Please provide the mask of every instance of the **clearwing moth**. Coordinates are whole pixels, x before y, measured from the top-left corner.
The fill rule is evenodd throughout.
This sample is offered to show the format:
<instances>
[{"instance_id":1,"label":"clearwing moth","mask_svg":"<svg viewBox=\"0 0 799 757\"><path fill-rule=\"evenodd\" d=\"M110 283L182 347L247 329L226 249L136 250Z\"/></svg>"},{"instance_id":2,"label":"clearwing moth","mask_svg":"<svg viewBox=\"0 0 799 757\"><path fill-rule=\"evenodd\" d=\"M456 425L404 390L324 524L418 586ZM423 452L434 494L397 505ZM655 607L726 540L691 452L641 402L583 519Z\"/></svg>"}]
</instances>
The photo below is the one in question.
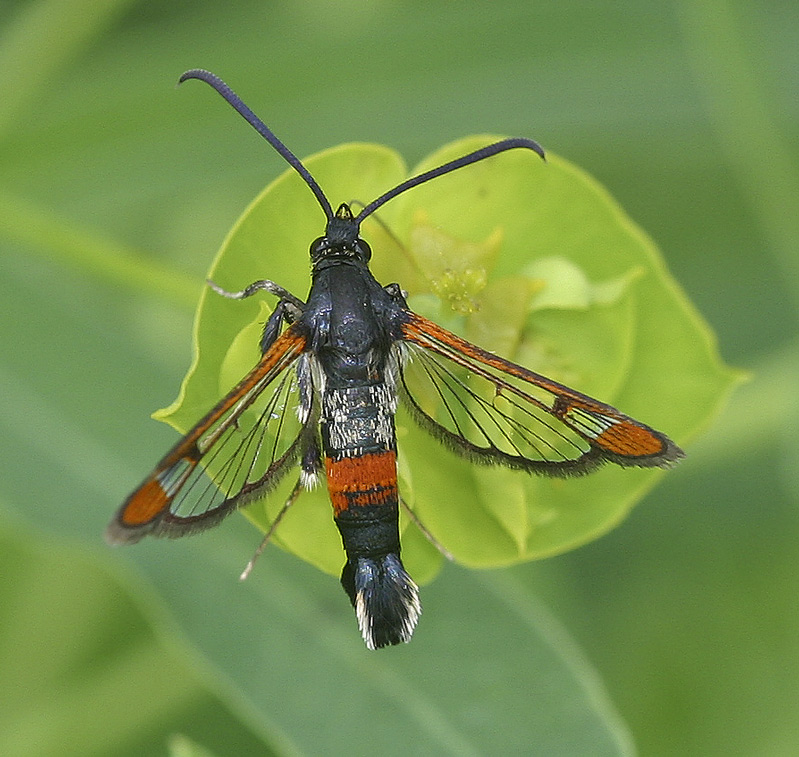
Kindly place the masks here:
<instances>
[{"instance_id":1,"label":"clearwing moth","mask_svg":"<svg viewBox=\"0 0 799 757\"><path fill-rule=\"evenodd\" d=\"M277 305L264 326L260 358L251 371L170 450L120 508L107 530L107 539L114 544L134 544L146 535L176 537L207 529L238 508L270 491L289 470L299 467L298 480L282 510L281 516L303 491L324 478L347 557L340 580L354 607L361 632L369 649L410 641L421 611L418 587L403 567L398 523L400 502L394 415L401 401L419 425L455 453L477 464L497 465L549 476L583 475L608 462L623 466L670 467L684 454L667 436L605 404L476 346L410 310L399 284L380 285L369 271L371 248L360 236L361 223L392 198L427 181L511 149L529 149L544 159L544 150L534 141L522 138L504 139L410 178L364 206L356 216L346 203L334 209L310 172L224 82L209 71L188 70L179 80L200 79L214 88L299 173L316 198L326 217L325 233L310 245L312 285L304 301L271 281L261 280L234 294L212 285L218 293L241 300L263 290L277 298ZM437 398L438 411L430 411L428 397ZM246 413L253 419L248 425L238 423Z\"/></svg>"}]
</instances>

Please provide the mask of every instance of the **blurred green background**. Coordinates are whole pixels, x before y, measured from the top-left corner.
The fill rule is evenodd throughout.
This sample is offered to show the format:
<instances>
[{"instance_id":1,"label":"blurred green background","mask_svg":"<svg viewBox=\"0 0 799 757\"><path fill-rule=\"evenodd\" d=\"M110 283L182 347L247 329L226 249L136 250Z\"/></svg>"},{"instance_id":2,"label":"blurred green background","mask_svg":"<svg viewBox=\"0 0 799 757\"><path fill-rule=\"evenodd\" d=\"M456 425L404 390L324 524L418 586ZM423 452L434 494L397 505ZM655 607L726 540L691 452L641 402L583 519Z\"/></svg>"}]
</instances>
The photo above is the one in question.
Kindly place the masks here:
<instances>
[{"instance_id":1,"label":"blurred green background","mask_svg":"<svg viewBox=\"0 0 799 757\"><path fill-rule=\"evenodd\" d=\"M799 6L792 2L420 2L141 2L114 0L7 1L0 6L0 246L2 356L0 360L0 752L11 755L200 754L176 733L216 754L499 754L792 755L799 751L799 505L797 312L799 308L797 118ZM713 428L616 531L570 554L506 571L474 572L449 565L424 594L427 613L412 645L375 654L366 653L337 582L273 548L243 587L235 581L258 537L240 517L202 538L113 552L102 543L101 531L117 505L175 436L147 416L173 399L189 360L192 308L215 250L242 209L284 166L211 92L173 86L182 70L200 66L221 74L300 156L345 141L376 141L397 148L411 164L454 137L486 132L530 136L596 175L661 247L668 265L716 331L724 359L752 373Z\"/></svg>"}]
</instances>

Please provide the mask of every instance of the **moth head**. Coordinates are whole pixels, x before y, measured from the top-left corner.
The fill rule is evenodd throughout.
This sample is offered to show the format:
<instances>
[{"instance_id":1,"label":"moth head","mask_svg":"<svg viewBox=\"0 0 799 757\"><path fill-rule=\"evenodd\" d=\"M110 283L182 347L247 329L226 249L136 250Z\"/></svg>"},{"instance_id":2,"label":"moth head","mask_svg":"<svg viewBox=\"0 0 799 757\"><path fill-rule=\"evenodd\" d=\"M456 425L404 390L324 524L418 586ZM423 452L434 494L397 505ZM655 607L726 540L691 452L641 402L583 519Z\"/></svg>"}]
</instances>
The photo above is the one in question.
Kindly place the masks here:
<instances>
[{"instance_id":1,"label":"moth head","mask_svg":"<svg viewBox=\"0 0 799 757\"><path fill-rule=\"evenodd\" d=\"M370 260L372 254L370 246L359 235L359 220L352 215L349 205L342 203L334 215L329 219L326 230L325 235L317 239L311 244L310 251L312 264L315 270L322 262L337 260L351 260L366 263Z\"/></svg>"}]
</instances>

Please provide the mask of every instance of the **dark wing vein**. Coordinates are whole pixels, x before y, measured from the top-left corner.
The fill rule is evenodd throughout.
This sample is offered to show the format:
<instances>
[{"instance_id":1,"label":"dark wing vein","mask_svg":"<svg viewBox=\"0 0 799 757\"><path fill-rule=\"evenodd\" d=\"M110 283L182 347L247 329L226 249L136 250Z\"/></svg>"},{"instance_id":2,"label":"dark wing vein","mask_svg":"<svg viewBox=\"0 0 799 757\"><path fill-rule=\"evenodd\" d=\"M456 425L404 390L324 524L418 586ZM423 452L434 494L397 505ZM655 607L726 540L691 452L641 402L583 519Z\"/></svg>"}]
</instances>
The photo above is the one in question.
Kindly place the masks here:
<instances>
[{"instance_id":1,"label":"dark wing vein","mask_svg":"<svg viewBox=\"0 0 799 757\"><path fill-rule=\"evenodd\" d=\"M175 536L210 527L232 510L273 487L299 455L303 425L295 411L300 401L297 372L290 368L305 350L306 339L296 327L289 327L274 343L251 372L223 399L165 456L152 473L124 503L109 527L107 536L111 542L135 542L147 534ZM301 358L296 369L307 371L307 358Z\"/></svg>"},{"instance_id":2,"label":"dark wing vein","mask_svg":"<svg viewBox=\"0 0 799 757\"><path fill-rule=\"evenodd\" d=\"M664 435L609 406L523 367L487 352L408 310L402 330L407 361L400 360L400 393L417 422L456 452L475 462L504 465L552 475L573 475L587 473L603 462L610 461L624 466L667 467L683 457L682 451Z\"/></svg>"}]
</instances>

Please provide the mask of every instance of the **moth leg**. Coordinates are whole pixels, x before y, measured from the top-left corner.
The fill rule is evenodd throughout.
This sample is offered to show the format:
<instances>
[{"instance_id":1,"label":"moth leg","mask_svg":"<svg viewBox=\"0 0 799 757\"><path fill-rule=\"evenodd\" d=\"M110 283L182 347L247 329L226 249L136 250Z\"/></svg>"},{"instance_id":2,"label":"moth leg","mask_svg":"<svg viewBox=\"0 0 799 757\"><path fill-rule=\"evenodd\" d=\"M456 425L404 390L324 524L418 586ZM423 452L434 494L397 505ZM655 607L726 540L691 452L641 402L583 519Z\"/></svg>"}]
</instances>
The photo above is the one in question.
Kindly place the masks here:
<instances>
[{"instance_id":1,"label":"moth leg","mask_svg":"<svg viewBox=\"0 0 799 757\"><path fill-rule=\"evenodd\" d=\"M259 291L267 291L293 307L294 311L292 314L295 318L304 310L306 303L281 286L269 280L261 280L254 282L239 292L230 292L219 286L209 279L207 283L214 291L222 296L232 299L244 299L251 296Z\"/></svg>"},{"instance_id":2,"label":"moth leg","mask_svg":"<svg viewBox=\"0 0 799 757\"><path fill-rule=\"evenodd\" d=\"M291 305L284 300L280 300L264 326L260 344L262 354L265 354L280 335L284 321L289 325L294 322L295 318L291 311Z\"/></svg>"},{"instance_id":3,"label":"moth leg","mask_svg":"<svg viewBox=\"0 0 799 757\"><path fill-rule=\"evenodd\" d=\"M249 561L240 576L241 581L246 580L250 574L258 557L262 554L281 521L289 509L295 502L304 488L302 484L302 480L298 479L289 496L281 509L266 532L262 541Z\"/></svg>"},{"instance_id":4,"label":"moth leg","mask_svg":"<svg viewBox=\"0 0 799 757\"><path fill-rule=\"evenodd\" d=\"M264 355L280 334L284 322L289 325L295 322L301 315L305 307L305 303L282 287L269 280L261 280L254 282L244 289L238 292L230 292L218 286L212 280L207 280L208 285L217 293L227 298L240 300L251 296L259 291L266 291L278 297L278 304L265 325L261 341L261 350Z\"/></svg>"},{"instance_id":5,"label":"moth leg","mask_svg":"<svg viewBox=\"0 0 799 757\"><path fill-rule=\"evenodd\" d=\"M306 436L300 465L301 469L300 479L305 489L309 490L317 486L321 478L323 469L322 456L320 443L316 429L311 428L310 424L305 427L304 432Z\"/></svg>"},{"instance_id":6,"label":"moth leg","mask_svg":"<svg viewBox=\"0 0 799 757\"><path fill-rule=\"evenodd\" d=\"M407 504L402 497L399 497L400 504L411 520L434 547L449 561L454 562L454 557L432 534L421 521L415 513Z\"/></svg>"}]
</instances>

